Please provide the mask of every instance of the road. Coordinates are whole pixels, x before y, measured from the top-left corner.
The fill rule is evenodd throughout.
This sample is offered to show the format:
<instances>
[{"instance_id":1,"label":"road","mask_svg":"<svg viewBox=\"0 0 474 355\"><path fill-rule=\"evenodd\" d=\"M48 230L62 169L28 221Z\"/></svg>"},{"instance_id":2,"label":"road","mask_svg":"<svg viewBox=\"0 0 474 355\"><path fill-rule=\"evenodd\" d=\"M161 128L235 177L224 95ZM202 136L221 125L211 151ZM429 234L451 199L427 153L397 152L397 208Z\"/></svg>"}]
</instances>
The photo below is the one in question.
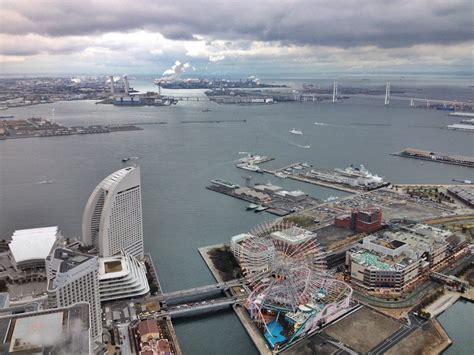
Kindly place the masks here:
<instances>
[{"instance_id":1,"label":"road","mask_svg":"<svg viewBox=\"0 0 474 355\"><path fill-rule=\"evenodd\" d=\"M117 326L118 332L120 336L120 350L122 354L132 354L132 352L128 331L128 323L124 323Z\"/></svg>"}]
</instances>

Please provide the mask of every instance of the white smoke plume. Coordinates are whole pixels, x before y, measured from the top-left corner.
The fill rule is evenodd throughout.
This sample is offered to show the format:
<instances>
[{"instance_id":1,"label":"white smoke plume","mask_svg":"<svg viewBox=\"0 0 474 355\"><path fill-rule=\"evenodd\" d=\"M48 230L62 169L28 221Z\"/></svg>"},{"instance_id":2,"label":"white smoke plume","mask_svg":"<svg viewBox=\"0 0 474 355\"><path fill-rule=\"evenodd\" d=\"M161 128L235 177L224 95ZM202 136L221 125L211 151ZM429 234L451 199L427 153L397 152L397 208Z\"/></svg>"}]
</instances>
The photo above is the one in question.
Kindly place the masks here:
<instances>
[{"instance_id":1,"label":"white smoke plume","mask_svg":"<svg viewBox=\"0 0 474 355\"><path fill-rule=\"evenodd\" d=\"M176 60L174 65L169 69L163 72L162 76L167 80L175 80L179 79L180 75L186 71L186 69L190 67L190 63L183 63L178 60Z\"/></svg>"},{"instance_id":2,"label":"white smoke plume","mask_svg":"<svg viewBox=\"0 0 474 355\"><path fill-rule=\"evenodd\" d=\"M113 76L113 79L114 83L115 83L121 80L123 78L120 76ZM110 83L110 78L111 77L107 76L106 81L106 83Z\"/></svg>"}]
</instances>

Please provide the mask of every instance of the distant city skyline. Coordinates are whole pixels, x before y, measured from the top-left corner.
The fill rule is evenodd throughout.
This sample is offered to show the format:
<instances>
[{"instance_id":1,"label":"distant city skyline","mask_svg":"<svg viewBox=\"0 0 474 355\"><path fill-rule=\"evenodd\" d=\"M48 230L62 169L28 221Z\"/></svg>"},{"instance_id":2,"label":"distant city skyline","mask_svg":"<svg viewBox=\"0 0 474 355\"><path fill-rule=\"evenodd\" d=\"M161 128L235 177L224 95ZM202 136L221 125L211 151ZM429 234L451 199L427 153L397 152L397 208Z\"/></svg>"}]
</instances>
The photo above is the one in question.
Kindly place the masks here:
<instances>
[{"instance_id":1,"label":"distant city skyline","mask_svg":"<svg viewBox=\"0 0 474 355\"><path fill-rule=\"evenodd\" d=\"M95 75L112 73L145 74L160 74L170 71L178 60L182 65L185 76L239 76L252 75L272 77L285 73L289 75L316 75L329 72L340 73L416 72L472 73L472 50L474 43L472 12L472 1L355 1L334 1L330 2L301 0L275 2L266 0L233 2L213 0L203 3L196 1L65 1L2 1L0 8L0 75L25 74L88 74Z\"/></svg>"}]
</instances>

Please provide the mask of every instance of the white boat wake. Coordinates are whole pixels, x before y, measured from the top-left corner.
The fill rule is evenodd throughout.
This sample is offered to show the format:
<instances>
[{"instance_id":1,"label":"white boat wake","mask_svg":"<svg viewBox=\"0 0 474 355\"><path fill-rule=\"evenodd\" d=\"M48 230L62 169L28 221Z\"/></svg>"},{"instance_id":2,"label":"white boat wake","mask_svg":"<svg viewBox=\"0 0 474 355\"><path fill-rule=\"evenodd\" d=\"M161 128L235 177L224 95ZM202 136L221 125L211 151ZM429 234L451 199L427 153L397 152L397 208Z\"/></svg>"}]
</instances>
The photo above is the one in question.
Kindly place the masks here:
<instances>
[{"instance_id":1,"label":"white boat wake","mask_svg":"<svg viewBox=\"0 0 474 355\"><path fill-rule=\"evenodd\" d=\"M320 126L336 127L347 127L343 125L338 125L326 123L320 122L314 122L315 125Z\"/></svg>"}]
</instances>

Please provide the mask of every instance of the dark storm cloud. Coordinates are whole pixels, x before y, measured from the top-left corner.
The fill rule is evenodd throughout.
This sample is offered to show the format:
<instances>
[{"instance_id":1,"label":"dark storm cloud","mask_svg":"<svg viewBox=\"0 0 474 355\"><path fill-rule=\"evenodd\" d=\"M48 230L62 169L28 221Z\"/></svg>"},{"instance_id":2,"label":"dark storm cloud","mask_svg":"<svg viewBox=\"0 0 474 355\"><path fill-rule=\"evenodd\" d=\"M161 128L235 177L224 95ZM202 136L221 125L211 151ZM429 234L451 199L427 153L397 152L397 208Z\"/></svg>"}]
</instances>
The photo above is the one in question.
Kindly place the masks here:
<instances>
[{"instance_id":1,"label":"dark storm cloud","mask_svg":"<svg viewBox=\"0 0 474 355\"><path fill-rule=\"evenodd\" d=\"M284 44L333 46L344 48L371 45L384 48L396 48L428 43L441 44L460 42L473 39L472 1L397 0L351 1L280 0L240 1L178 1L71 1L6 1L2 3L0 32L7 34L21 34L34 33L50 37L91 35L109 32L123 32L141 29L160 32L169 39L182 40L192 40L196 34L212 40L245 40L276 41Z\"/></svg>"}]
</instances>

